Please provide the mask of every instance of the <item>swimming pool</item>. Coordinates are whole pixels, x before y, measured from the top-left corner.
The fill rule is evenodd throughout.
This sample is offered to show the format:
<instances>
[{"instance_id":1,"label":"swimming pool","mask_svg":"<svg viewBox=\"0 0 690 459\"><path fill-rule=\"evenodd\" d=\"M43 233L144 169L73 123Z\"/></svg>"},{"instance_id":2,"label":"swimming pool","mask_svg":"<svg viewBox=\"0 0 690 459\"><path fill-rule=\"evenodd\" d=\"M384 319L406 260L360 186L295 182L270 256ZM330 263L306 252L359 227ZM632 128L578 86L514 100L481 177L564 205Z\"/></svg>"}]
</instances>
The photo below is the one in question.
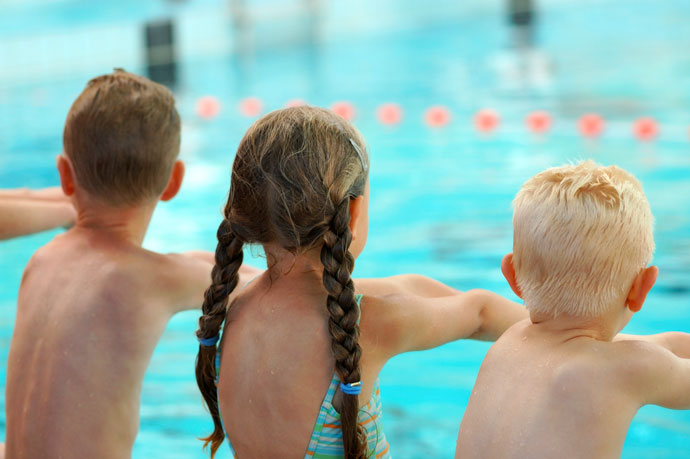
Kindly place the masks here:
<instances>
[{"instance_id":1,"label":"swimming pool","mask_svg":"<svg viewBox=\"0 0 690 459\"><path fill-rule=\"evenodd\" d=\"M538 33L552 82L527 88L506 87L503 77L512 57L505 53L508 35L495 7L446 24L337 40L318 46L290 46L238 60L225 56L184 60L180 65L181 82L177 95L184 122L182 156L189 170L179 197L157 208L145 245L155 250L213 249L234 150L251 120L240 116L234 106L245 96L260 96L268 110L281 107L291 97L326 106L337 100L351 100L358 112L355 122L369 142L372 163L369 243L355 269L357 277L382 276L406 272L422 272L460 289L487 288L513 298L499 271L500 258L512 248L510 201L521 184L539 170L583 157L621 165L641 178L656 218L656 263L662 272L643 309L625 330L632 333L654 333L672 329L690 331L690 145L687 130L690 125L690 27L690 5L683 1L637 1L631 11L630 2L613 1L553 2L541 15ZM430 351L393 358L381 374L386 429L394 458L452 457L457 429L487 343L458 342ZM209 432L210 418L203 410L192 372L197 348L193 334L198 314L190 311L173 318L156 352L146 377L142 397L141 428L133 457L204 457L196 438ZM61 147L62 122L69 106L91 73L0 88L0 187L56 185L53 159ZM690 413L647 407L637 414L626 440L624 458L690 457ZM16 294L23 266L36 248L50 239L52 232L0 243L0 381L3 392L8 349L15 313ZM581 140L575 129L576 118L588 111L600 112L607 120L606 133L596 141ZM523 117L533 109L548 109L554 116L553 130L542 139L524 132ZM653 143L636 143L630 132L630 122L640 116L653 116L661 122L660 139ZM501 126L491 137L475 134L470 121L474 111L489 106L501 114ZM449 127L430 130L421 122L423 110L434 104L446 104L454 115ZM381 126L373 115L378 104L387 101L399 103L406 112L402 123L394 127ZM204 122L194 114L196 99L210 93L223 103L219 117ZM4 438L4 401L2 397L0 438Z\"/></svg>"}]
</instances>

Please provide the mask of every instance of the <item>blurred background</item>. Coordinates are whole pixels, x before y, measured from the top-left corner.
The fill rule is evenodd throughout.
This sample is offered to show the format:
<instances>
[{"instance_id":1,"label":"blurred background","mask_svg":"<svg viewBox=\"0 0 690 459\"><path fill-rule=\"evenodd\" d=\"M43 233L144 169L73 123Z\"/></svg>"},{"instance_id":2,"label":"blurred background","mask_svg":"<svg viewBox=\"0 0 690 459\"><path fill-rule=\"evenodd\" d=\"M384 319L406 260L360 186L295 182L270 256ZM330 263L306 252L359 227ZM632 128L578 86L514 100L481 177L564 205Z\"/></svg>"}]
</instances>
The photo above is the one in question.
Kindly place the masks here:
<instances>
[{"instance_id":1,"label":"blurred background","mask_svg":"<svg viewBox=\"0 0 690 459\"><path fill-rule=\"evenodd\" d=\"M89 79L118 67L152 77L174 89L183 123L181 156L189 167L180 196L158 207L144 246L158 251L213 249L235 149L244 131L261 113L300 102L329 107L354 122L368 140L372 164L369 242L356 267L355 277L386 276L410 271L429 275L460 289L487 288L514 299L499 271L500 259L512 247L511 200L525 179L545 168L585 158L626 168L642 180L656 219L657 263L661 275L645 306L625 330L631 333L654 333L672 329L690 331L690 2L683 0L436 0L430 3L408 0L148 0L0 0L0 188L53 186L59 183L53 162L62 149L62 126L70 105ZM459 422L488 343L456 342L431 351L395 357L381 374L385 426L394 458L452 457ZM141 427L133 457L204 458L198 439L212 429L194 381L196 311L175 316L154 355L143 389ZM623 458L690 458L690 413L647 406L636 416L626 440ZM33 251L57 233L51 232L0 243L0 388L4 394L5 371L21 273ZM4 396L0 416L0 442L4 439ZM250 261L260 267L263 261L256 249Z\"/></svg>"}]
</instances>

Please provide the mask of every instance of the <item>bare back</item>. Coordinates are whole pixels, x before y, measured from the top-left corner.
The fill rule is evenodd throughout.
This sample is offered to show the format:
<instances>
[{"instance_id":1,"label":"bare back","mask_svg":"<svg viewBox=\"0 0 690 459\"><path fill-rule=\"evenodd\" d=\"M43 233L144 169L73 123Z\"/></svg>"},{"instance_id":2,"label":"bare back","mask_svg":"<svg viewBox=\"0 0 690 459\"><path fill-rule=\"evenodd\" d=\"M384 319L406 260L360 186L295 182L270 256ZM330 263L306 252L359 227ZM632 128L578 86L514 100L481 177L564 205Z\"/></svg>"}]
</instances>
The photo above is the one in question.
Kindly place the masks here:
<instances>
[{"instance_id":1,"label":"bare back","mask_svg":"<svg viewBox=\"0 0 690 459\"><path fill-rule=\"evenodd\" d=\"M58 237L37 252L27 266L19 293L16 322L8 360L7 401L7 456L12 457L82 457L129 458L139 425L139 400L144 374L156 344L174 310L171 298L177 291L184 302L184 287L191 279L178 278L170 257L153 253L131 244L113 244L96 237L77 236L72 231Z\"/></svg>"},{"instance_id":2,"label":"bare back","mask_svg":"<svg viewBox=\"0 0 690 459\"><path fill-rule=\"evenodd\" d=\"M322 403L334 373L334 359L332 354L326 307L326 294L317 282L305 288L279 280L271 282L266 273L244 288L230 309L222 339L222 360L218 387L220 408L226 431L238 456L248 458L274 457L303 458ZM374 315L366 313L366 299L363 299L360 342L363 353L360 361L363 385L360 405L365 405L371 396L373 386L384 361L369 350L374 347L368 340L372 335L370 328Z\"/></svg>"},{"instance_id":3,"label":"bare back","mask_svg":"<svg viewBox=\"0 0 690 459\"><path fill-rule=\"evenodd\" d=\"M543 331L528 321L523 321L510 328L490 349L483 362L460 427L456 454L456 458L520 458L529 457L552 458L607 458L620 457L625 435L634 415L642 404L626 391L624 344L604 342L581 336L564 336Z\"/></svg>"}]
</instances>

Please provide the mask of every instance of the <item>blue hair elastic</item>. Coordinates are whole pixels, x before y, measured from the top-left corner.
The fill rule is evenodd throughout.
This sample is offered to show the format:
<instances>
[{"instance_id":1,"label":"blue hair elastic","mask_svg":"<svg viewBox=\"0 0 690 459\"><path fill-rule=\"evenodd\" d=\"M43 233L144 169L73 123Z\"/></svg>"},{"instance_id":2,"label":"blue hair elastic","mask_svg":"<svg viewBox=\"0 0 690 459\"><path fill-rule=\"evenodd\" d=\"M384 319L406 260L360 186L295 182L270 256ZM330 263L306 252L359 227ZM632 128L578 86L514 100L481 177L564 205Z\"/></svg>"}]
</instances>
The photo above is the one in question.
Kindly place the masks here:
<instances>
[{"instance_id":1,"label":"blue hair elastic","mask_svg":"<svg viewBox=\"0 0 690 459\"><path fill-rule=\"evenodd\" d=\"M203 346L208 347L214 346L218 341L221 337L218 335L208 338L198 338L199 343Z\"/></svg>"},{"instance_id":2,"label":"blue hair elastic","mask_svg":"<svg viewBox=\"0 0 690 459\"><path fill-rule=\"evenodd\" d=\"M361 394L362 386L362 381L357 381L359 382L349 383L345 384L341 382L340 387L341 392L348 395L357 395Z\"/></svg>"}]
</instances>

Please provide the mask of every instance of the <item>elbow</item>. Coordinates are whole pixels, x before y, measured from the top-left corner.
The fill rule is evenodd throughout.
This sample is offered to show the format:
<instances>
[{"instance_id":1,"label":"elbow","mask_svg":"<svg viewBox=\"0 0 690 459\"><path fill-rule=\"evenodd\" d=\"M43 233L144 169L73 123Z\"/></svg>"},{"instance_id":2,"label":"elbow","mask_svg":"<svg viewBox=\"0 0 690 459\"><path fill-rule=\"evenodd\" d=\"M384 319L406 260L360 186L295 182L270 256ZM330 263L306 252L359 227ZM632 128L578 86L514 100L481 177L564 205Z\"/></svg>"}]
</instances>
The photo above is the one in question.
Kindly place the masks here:
<instances>
[{"instance_id":1,"label":"elbow","mask_svg":"<svg viewBox=\"0 0 690 459\"><path fill-rule=\"evenodd\" d=\"M475 309L476 330L468 338L483 341L494 341L497 337L493 331L494 327L493 325L496 320L494 316L494 312L490 306L491 304L490 297L491 293L485 290L477 289L473 289L465 292L464 294L470 297L469 302Z\"/></svg>"}]
</instances>

